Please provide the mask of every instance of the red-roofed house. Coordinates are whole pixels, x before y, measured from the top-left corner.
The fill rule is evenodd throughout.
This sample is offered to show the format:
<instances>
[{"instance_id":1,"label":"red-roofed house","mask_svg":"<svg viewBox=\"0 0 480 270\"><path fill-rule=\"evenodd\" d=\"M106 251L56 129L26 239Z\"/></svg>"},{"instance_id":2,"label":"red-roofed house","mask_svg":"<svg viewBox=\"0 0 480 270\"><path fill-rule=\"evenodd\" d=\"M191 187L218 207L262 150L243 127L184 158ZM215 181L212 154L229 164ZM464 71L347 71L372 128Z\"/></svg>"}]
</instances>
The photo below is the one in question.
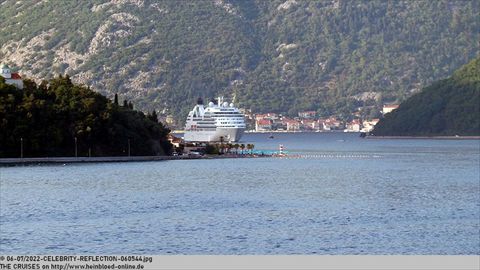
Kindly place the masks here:
<instances>
[{"instance_id":1,"label":"red-roofed house","mask_svg":"<svg viewBox=\"0 0 480 270\"><path fill-rule=\"evenodd\" d=\"M354 119L346 125L347 130L350 131L355 132L359 132L361 129L361 123L360 119Z\"/></svg>"},{"instance_id":2,"label":"red-roofed house","mask_svg":"<svg viewBox=\"0 0 480 270\"><path fill-rule=\"evenodd\" d=\"M182 139L171 134L168 134L167 137L168 141L175 147L177 148L181 146L180 145L184 143L184 141Z\"/></svg>"},{"instance_id":3,"label":"red-roofed house","mask_svg":"<svg viewBox=\"0 0 480 270\"><path fill-rule=\"evenodd\" d=\"M282 120L282 124L285 126L287 131L296 131L300 130L301 123L298 121L290 118L284 117Z\"/></svg>"},{"instance_id":4,"label":"red-roofed house","mask_svg":"<svg viewBox=\"0 0 480 270\"><path fill-rule=\"evenodd\" d=\"M255 120L257 121L262 119L267 118L267 114L255 114Z\"/></svg>"},{"instance_id":5,"label":"red-roofed house","mask_svg":"<svg viewBox=\"0 0 480 270\"><path fill-rule=\"evenodd\" d=\"M7 64L2 64L0 68L0 76L4 78L5 79L5 83L9 84L14 85L18 88L21 89L23 88L23 81L21 77L18 73L11 73L11 71Z\"/></svg>"},{"instance_id":6,"label":"red-roofed house","mask_svg":"<svg viewBox=\"0 0 480 270\"><path fill-rule=\"evenodd\" d=\"M255 121L255 127L256 131L268 131L272 129L272 121L269 119L260 119Z\"/></svg>"},{"instance_id":7,"label":"red-roofed house","mask_svg":"<svg viewBox=\"0 0 480 270\"><path fill-rule=\"evenodd\" d=\"M330 117L330 118L324 120L323 123L323 129L326 130L336 130L341 129L342 125L342 122L338 120L334 117Z\"/></svg>"}]
</instances>

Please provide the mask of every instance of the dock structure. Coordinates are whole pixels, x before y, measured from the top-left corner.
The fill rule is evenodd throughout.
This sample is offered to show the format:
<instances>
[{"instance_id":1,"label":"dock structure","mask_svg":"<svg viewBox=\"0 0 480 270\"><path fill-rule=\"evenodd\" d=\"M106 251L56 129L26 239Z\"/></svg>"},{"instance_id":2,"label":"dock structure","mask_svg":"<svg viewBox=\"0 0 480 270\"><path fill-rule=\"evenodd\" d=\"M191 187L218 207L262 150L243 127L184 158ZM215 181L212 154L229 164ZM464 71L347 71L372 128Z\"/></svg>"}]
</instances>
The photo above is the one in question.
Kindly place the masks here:
<instances>
[{"instance_id":1,"label":"dock structure","mask_svg":"<svg viewBox=\"0 0 480 270\"><path fill-rule=\"evenodd\" d=\"M147 161L176 160L177 159L197 159L200 157L192 156L122 156L118 157L47 157L25 158L0 158L0 166L2 165L43 164L53 164L57 163L61 164L72 163L89 163L112 162L124 162Z\"/></svg>"},{"instance_id":2,"label":"dock structure","mask_svg":"<svg viewBox=\"0 0 480 270\"><path fill-rule=\"evenodd\" d=\"M109 157L48 157L26 158L0 158L0 166L34 165L39 164L59 164L82 163L96 163L119 162L139 162L158 161L181 160L215 159L234 158L246 158L269 157L265 156L244 154L245 155L224 154L226 155L190 155L168 156L131 156Z\"/></svg>"}]
</instances>

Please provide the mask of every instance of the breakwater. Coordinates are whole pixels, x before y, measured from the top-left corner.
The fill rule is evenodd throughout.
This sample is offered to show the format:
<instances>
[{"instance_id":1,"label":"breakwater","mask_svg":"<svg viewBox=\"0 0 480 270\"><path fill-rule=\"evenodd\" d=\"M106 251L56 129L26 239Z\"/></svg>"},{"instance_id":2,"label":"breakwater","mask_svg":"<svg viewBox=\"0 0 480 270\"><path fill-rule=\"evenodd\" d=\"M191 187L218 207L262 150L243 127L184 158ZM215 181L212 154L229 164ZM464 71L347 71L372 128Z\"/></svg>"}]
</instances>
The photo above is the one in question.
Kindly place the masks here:
<instances>
[{"instance_id":1,"label":"breakwater","mask_svg":"<svg viewBox=\"0 0 480 270\"><path fill-rule=\"evenodd\" d=\"M30 165L33 164L56 164L79 163L93 163L116 162L140 162L155 161L178 160L207 159L237 158L249 158L268 157L271 155L252 155L246 154L240 155L231 154L227 155L192 155L170 156L131 156L109 157L47 157L25 158L0 158L0 166Z\"/></svg>"}]
</instances>

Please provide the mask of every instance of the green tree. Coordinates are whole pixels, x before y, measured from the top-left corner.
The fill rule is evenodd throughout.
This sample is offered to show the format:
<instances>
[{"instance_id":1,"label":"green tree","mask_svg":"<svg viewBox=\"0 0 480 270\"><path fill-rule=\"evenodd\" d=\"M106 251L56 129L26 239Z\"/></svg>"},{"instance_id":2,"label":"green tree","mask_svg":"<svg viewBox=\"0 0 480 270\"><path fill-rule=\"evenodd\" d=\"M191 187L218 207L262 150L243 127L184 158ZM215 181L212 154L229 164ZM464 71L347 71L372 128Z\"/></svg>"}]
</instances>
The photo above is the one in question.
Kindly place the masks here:
<instances>
[{"instance_id":1,"label":"green tree","mask_svg":"<svg viewBox=\"0 0 480 270\"><path fill-rule=\"evenodd\" d=\"M480 135L480 87L480 58L477 58L455 72L450 78L438 81L425 88L419 93L413 96L400 104L399 108L388 114L376 125L373 134L383 136L399 135L410 136L455 135Z\"/></svg>"},{"instance_id":2,"label":"green tree","mask_svg":"<svg viewBox=\"0 0 480 270\"><path fill-rule=\"evenodd\" d=\"M169 132L164 126L145 117L143 113L132 110L128 108L115 106L110 100L86 87L75 85L71 82L68 76L60 76L38 86L32 81L25 81L25 89L19 89L0 81L0 143L0 157L17 157L19 152L20 138L23 138L24 153L26 157L59 156L74 156L76 147L80 156L113 156L125 154L126 143L130 138L132 143L131 147L132 155L163 155L171 153L172 147L166 138Z\"/></svg>"},{"instance_id":3,"label":"green tree","mask_svg":"<svg viewBox=\"0 0 480 270\"><path fill-rule=\"evenodd\" d=\"M238 150L240 147L241 146L237 143L233 145L234 150L235 148L235 153L238 154Z\"/></svg>"}]
</instances>

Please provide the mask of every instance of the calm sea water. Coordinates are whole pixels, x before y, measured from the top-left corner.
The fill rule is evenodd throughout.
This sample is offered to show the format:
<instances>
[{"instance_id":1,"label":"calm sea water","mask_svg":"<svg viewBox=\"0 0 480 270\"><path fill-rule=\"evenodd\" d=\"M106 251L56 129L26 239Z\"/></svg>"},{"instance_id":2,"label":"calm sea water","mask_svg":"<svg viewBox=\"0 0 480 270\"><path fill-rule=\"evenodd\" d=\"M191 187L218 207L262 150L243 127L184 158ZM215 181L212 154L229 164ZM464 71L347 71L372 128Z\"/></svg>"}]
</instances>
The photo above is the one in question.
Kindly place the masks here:
<instances>
[{"instance_id":1,"label":"calm sea water","mask_svg":"<svg viewBox=\"0 0 480 270\"><path fill-rule=\"evenodd\" d=\"M480 254L480 142L453 140L361 140L357 134L331 133L298 133L294 134L274 134L275 139L268 139L268 134L246 134L243 139L245 143L254 143L257 149L277 149L280 143L292 154L301 154L301 158L276 158L178 161L53 165L0 168L0 253L83 254L374 254Z\"/></svg>"}]
</instances>

